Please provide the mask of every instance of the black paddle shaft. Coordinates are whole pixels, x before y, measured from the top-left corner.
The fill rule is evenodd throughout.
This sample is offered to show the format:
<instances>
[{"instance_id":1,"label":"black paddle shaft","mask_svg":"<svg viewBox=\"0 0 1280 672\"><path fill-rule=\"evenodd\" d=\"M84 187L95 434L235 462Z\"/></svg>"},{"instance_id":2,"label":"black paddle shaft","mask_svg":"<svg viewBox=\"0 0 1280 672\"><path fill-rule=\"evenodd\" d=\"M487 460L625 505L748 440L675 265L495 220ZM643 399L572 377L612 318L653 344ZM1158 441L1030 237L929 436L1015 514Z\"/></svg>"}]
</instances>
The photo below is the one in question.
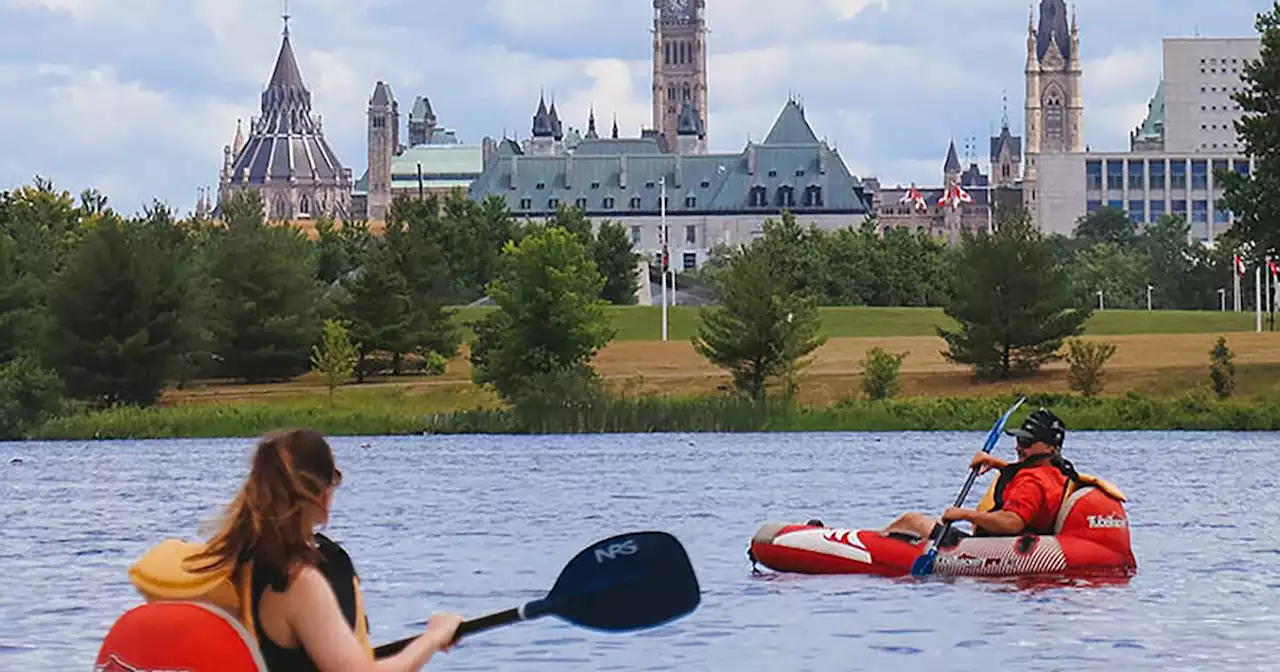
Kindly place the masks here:
<instances>
[{"instance_id":1,"label":"black paddle shaft","mask_svg":"<svg viewBox=\"0 0 1280 672\"><path fill-rule=\"evenodd\" d=\"M474 619L465 621L458 627L453 640L454 644L464 636L521 620L520 609L513 608ZM380 659L397 654L415 640L418 636L413 636L379 646L374 649L375 659Z\"/></svg>"},{"instance_id":2,"label":"black paddle shaft","mask_svg":"<svg viewBox=\"0 0 1280 672\"><path fill-rule=\"evenodd\" d=\"M965 500L978 474L980 467L974 467L971 470L966 482L963 487L952 508L961 506ZM952 526L954 521L945 521L939 537L939 544L941 544L947 533Z\"/></svg>"}]
</instances>

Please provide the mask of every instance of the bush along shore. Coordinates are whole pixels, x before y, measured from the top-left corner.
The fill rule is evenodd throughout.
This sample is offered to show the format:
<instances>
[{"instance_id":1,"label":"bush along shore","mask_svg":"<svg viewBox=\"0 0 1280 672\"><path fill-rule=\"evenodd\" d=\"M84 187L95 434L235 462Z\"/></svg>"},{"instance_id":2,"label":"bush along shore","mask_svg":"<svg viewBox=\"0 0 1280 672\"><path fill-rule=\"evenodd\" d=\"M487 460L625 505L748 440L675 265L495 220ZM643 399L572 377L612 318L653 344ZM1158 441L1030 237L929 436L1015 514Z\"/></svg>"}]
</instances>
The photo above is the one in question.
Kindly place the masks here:
<instances>
[{"instance_id":1,"label":"bush along shore","mask_svg":"<svg viewBox=\"0 0 1280 672\"><path fill-rule=\"evenodd\" d=\"M218 404L143 408L119 408L64 417L47 422L31 435L36 439L141 439L237 437L255 436L273 427L307 425L332 435L489 434L561 434L691 432L892 431L986 430L1013 399L1008 396L956 398L899 398L879 400L847 400L824 406L808 406L775 399L753 401L737 396L711 395L694 397L618 396L572 404L538 404L536 408L488 408L423 414L403 404L327 405ZM1201 391L1174 397L1150 397L1136 394L1092 398L1063 394L1029 394L1027 408L1050 407L1074 430L1153 430L1280 431L1280 398L1219 399Z\"/></svg>"}]
</instances>

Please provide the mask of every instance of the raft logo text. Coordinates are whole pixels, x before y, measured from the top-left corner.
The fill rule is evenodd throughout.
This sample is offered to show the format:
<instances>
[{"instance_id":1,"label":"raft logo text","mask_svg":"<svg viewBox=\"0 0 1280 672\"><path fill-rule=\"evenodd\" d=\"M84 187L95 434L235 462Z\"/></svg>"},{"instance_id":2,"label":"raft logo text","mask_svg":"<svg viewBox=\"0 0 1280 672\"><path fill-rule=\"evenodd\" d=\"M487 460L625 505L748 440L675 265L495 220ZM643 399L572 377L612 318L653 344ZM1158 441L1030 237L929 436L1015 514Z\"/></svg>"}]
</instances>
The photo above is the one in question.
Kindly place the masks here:
<instances>
[{"instance_id":1,"label":"raft logo text","mask_svg":"<svg viewBox=\"0 0 1280 672\"><path fill-rule=\"evenodd\" d=\"M606 548L599 548L595 550L595 557L598 563L602 563L606 560L614 560L619 555L632 555L639 551L634 539L629 539L624 541L612 544Z\"/></svg>"},{"instance_id":2,"label":"raft logo text","mask_svg":"<svg viewBox=\"0 0 1280 672\"><path fill-rule=\"evenodd\" d=\"M149 670L132 666L122 661L117 654L112 654L105 662L99 663L94 667L94 672L193 672L192 670L182 669L159 669Z\"/></svg>"},{"instance_id":3,"label":"raft logo text","mask_svg":"<svg viewBox=\"0 0 1280 672\"><path fill-rule=\"evenodd\" d=\"M1107 515L1091 515L1086 518L1089 528L1094 529L1102 528L1111 529L1122 529L1127 526L1127 522L1123 517L1119 517L1109 514Z\"/></svg>"}]
</instances>

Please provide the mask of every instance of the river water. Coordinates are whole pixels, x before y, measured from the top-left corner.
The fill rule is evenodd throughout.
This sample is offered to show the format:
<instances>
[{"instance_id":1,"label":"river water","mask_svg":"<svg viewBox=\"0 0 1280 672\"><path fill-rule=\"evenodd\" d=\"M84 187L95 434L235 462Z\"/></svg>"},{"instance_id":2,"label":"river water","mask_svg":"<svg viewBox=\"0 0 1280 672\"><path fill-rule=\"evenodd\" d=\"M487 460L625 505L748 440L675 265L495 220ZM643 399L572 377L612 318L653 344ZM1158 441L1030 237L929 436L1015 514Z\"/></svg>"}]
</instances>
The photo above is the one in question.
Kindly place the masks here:
<instances>
[{"instance_id":1,"label":"river water","mask_svg":"<svg viewBox=\"0 0 1280 672\"><path fill-rule=\"evenodd\" d=\"M332 441L345 476L328 533L349 549L362 575L376 643L415 634L433 610L455 610L474 617L545 595L568 558L598 539L641 528L675 533L690 553L704 593L700 608L681 621L637 634L596 634L548 618L481 633L428 666L434 670L1116 670L1280 670L1275 634L1280 627L1280 505L1274 494L1280 435L1208 433L1074 433L1065 451L1081 471L1107 477L1127 492L1139 572L1126 585L1031 588L974 579L921 583L866 577L753 576L744 550L761 521L821 518L831 526L879 527L903 510L941 511L955 497L981 433L890 434L630 435L625 436L336 438ZM193 538L198 524L218 512L246 473L252 440L0 444L0 670L88 670L113 619L138 601L125 570L146 548L168 536ZM969 498L973 505L990 477L982 477ZM996 453L1012 451L1007 438Z\"/></svg>"}]
</instances>

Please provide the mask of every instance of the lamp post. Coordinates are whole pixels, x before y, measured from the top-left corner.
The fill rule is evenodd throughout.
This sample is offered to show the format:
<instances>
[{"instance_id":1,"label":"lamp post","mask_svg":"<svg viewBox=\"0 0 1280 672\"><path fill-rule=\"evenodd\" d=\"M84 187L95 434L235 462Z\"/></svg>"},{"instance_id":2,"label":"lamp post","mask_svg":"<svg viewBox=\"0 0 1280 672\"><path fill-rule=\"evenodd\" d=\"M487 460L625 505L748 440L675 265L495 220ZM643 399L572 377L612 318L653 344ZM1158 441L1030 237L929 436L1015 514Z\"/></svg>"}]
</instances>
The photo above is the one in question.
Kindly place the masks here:
<instances>
[{"instance_id":1,"label":"lamp post","mask_svg":"<svg viewBox=\"0 0 1280 672\"><path fill-rule=\"evenodd\" d=\"M1153 285L1147 283L1147 308L1149 312L1152 311L1152 297Z\"/></svg>"},{"instance_id":2,"label":"lamp post","mask_svg":"<svg viewBox=\"0 0 1280 672\"><path fill-rule=\"evenodd\" d=\"M1098 300L1098 307L1099 311L1104 310L1104 306L1103 291L1099 289L1096 293Z\"/></svg>"}]
</instances>

